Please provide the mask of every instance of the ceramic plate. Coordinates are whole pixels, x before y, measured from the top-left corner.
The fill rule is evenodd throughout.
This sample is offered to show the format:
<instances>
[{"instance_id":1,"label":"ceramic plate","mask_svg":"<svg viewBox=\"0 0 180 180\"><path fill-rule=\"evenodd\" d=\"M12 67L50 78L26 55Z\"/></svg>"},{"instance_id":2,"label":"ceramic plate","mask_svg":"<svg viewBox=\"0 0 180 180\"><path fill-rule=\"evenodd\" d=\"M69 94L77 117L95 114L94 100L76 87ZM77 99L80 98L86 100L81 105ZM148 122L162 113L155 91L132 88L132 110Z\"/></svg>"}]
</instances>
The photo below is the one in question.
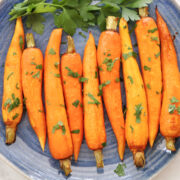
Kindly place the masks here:
<instances>
[{"instance_id":1,"label":"ceramic plate","mask_svg":"<svg viewBox=\"0 0 180 180\"><path fill-rule=\"evenodd\" d=\"M59 167L59 162L51 157L47 143L46 145L44 153L42 152L37 138L29 123L27 113L23 114L22 120L18 127L16 142L10 146L5 145L5 129L2 120L2 112L0 112L0 153L28 176L33 179L53 180L65 178ZM117 150L117 143L108 119L106 112L105 113L105 121L107 137L107 146L103 149L104 159L104 163L105 165L103 170L97 170L93 153L87 146L85 140L83 140L78 162L76 164L72 159L72 173L68 180L89 179L115 180L120 178L114 172L114 170L120 161ZM133 163L133 158L130 150L126 147L124 161L127 167L125 170L125 176L121 177L121 179L128 180L128 179L139 180L147 179L151 177L161 169L170 160L177 154L166 150L165 146L165 142L162 136L159 134L152 149L148 145L145 151L146 160L146 164L144 168L137 169ZM15 24L15 22L9 22L8 19L9 18L8 13L15 3L20 2L20 0L5 0L0 3L0 104L2 103L3 79L4 68L3 66L13 33ZM149 9L151 17L155 18L155 7L157 7L167 23L172 35L180 31L180 25L179 21L180 17L180 8L175 0L154 0ZM34 33L36 42L36 46L44 52L51 32L54 27L53 19L51 15L46 14L45 33L41 36ZM88 37L88 33L85 33L87 38L85 39L77 33L81 30L78 30L74 37L77 52L83 56L83 50ZM180 65L180 32L174 41ZM100 31L96 28L91 28L89 29L93 34L97 44ZM121 82L122 88L123 105L125 103L125 94L123 84ZM62 44L61 47L61 54L66 51L66 45ZM177 152L180 147L180 138L176 142ZM136 35L132 34L133 45L136 43L135 36ZM66 34L63 33L62 41L66 41ZM25 28L25 32L30 32L30 31ZM137 53L137 48L134 49Z\"/></svg>"}]
</instances>

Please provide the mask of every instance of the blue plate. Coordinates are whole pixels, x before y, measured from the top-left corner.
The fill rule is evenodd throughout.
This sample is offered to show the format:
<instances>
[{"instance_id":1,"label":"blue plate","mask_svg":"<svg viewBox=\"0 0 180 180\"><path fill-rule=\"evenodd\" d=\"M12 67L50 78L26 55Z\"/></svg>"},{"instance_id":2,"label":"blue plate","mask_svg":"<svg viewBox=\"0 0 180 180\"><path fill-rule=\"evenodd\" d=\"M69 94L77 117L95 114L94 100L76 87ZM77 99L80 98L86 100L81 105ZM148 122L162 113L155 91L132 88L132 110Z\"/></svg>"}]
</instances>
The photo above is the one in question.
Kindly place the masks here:
<instances>
[{"instance_id":1,"label":"blue plate","mask_svg":"<svg viewBox=\"0 0 180 180\"><path fill-rule=\"evenodd\" d=\"M29 123L27 113L23 114L22 120L18 127L16 142L10 146L5 145L5 130L2 118L2 112L0 112L0 153L21 170L30 177L37 180L39 179L48 180L64 179L65 177L59 167L59 163L51 157L47 143L44 153L42 152L37 138ZM87 178L94 179L103 179L105 180L120 179L114 172L115 167L116 169L117 164L121 162L118 155L116 140L109 122L106 112L105 113L105 121L107 137L107 146L103 149L105 167L102 171L97 170L93 153L87 146L85 140L83 140L78 162L76 163L72 160L72 175L67 179L74 180ZM165 148L165 142L162 136L159 134L152 149L148 145L145 152L146 160L146 166L142 169L137 169L133 163L133 158L130 151L126 146L124 161L127 167L125 170L126 175L120 178L125 180L129 179L138 180L148 179L156 173L175 156L176 153L172 153ZM20 2L20 0L5 0L0 3L0 78L0 107L2 103L3 81L3 76L4 70L3 66L13 33L15 24L15 22L9 22L8 19L9 18L8 13L13 6L14 3ZM180 17L180 7L172 0L155 0L150 6L150 16L155 17L155 7L157 6L160 12L166 21L173 36L176 32L180 32L180 25L179 21ZM37 47L39 47L44 53L51 32L54 27L53 19L51 15L46 15L45 33L41 36L34 33ZM77 53L78 51L83 57L83 51L87 38L85 39L78 34L79 30L74 36ZM180 33L174 41L180 65ZM97 44L100 31L96 28L91 28L89 29L93 34ZM66 51L66 45L61 45L61 54ZM125 102L125 96L123 84L122 87L123 105ZM176 142L177 152L180 147L180 138ZM134 33L132 35L133 44L136 43ZM62 41L66 41L66 35L64 32ZM25 33L30 31L25 28ZM137 48L134 49L137 53ZM84 33L88 36L88 33Z\"/></svg>"}]
</instances>

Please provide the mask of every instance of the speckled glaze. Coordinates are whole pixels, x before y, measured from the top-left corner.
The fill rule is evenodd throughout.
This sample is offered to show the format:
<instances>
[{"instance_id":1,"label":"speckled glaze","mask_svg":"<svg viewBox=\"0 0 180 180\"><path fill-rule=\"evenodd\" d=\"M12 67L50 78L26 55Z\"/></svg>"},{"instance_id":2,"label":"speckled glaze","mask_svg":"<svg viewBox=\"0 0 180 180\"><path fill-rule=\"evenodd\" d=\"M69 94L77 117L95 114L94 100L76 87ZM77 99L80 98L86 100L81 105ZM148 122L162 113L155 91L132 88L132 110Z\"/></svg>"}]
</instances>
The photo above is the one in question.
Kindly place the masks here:
<instances>
[{"instance_id":1,"label":"speckled glaze","mask_svg":"<svg viewBox=\"0 0 180 180\"><path fill-rule=\"evenodd\" d=\"M51 157L47 143L46 145L44 153L42 152L37 138L29 123L27 113L24 112L21 123L18 126L16 142L9 146L5 146L5 131L2 119L2 112L0 112L0 153L32 179L39 180L41 179L46 180L66 179L59 167L59 163ZM69 180L92 179L114 180L119 178L114 172L117 164L121 162L118 155L116 140L109 122L106 112L105 113L105 121L107 137L107 145L103 151L105 168L97 171L94 157L92 151L88 149L85 140L83 140L78 162L76 164L72 159L72 174L68 178ZM177 154L166 150L165 146L165 142L162 136L159 134L152 149L148 145L145 152L146 162L144 169L137 169L133 163L133 158L130 150L126 147L124 159L124 164L125 162L127 167L125 170L126 175L120 178L125 180L133 179L134 180L142 180L150 178L162 168L172 158ZM4 69L3 65L5 60L7 51L10 44L14 29L15 21L11 22L8 21L8 14L14 3L20 2L20 0L5 0L0 3L0 109L1 109L3 86L3 77ZM179 32L174 42L178 56L179 64L180 66L180 7L172 0L155 0L150 6L150 16L155 17L155 7L157 6L160 12L166 21L173 36L175 32ZM51 32L54 27L53 19L51 15L46 14L45 33L41 36L34 33L37 47L41 49L43 53L44 53ZM83 56L83 52L86 41L82 36L78 35L79 29L74 37L77 52ZM93 34L97 44L100 31L96 28L91 28L89 29ZM125 104L125 94L122 82L122 90L123 104ZM61 54L66 51L66 45L62 44L61 47ZM176 142L177 151L180 147L180 138ZM133 44L136 43L135 36L133 33L132 36ZM66 34L63 33L62 41L66 41ZM31 32L25 28L25 32ZM84 33L87 37L88 37L88 33ZM137 48L134 49L137 53Z\"/></svg>"}]
</instances>

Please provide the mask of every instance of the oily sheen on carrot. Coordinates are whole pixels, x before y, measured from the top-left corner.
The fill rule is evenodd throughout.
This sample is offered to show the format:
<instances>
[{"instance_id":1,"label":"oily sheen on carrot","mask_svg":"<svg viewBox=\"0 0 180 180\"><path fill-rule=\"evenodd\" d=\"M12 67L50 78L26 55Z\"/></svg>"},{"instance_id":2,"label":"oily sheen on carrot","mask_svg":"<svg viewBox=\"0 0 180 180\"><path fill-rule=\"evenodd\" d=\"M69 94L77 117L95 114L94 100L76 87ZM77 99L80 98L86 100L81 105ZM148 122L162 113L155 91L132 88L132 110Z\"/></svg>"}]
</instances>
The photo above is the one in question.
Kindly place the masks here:
<instances>
[{"instance_id":1,"label":"oily sheen on carrot","mask_svg":"<svg viewBox=\"0 0 180 180\"><path fill-rule=\"evenodd\" d=\"M174 151L176 150L175 147L175 138L179 137L180 135L180 83L180 79L179 70L177 62L177 57L174 45L172 40L171 35L165 22L161 16L157 9L156 8L157 22L160 35L161 47L162 72L163 76L163 96L161 113L160 120L160 131L162 135L166 138L166 145L167 149Z\"/></svg>"},{"instance_id":2,"label":"oily sheen on carrot","mask_svg":"<svg viewBox=\"0 0 180 180\"><path fill-rule=\"evenodd\" d=\"M145 164L144 150L145 150L148 140L148 124L147 103L146 96L142 78L140 72L138 65L134 56L133 49L128 29L128 25L125 19L121 18L119 26L121 40L122 50L123 75L124 77L126 96L127 107L126 120L125 131L127 143L129 147L133 154L134 160L135 165L139 167L143 167Z\"/></svg>"},{"instance_id":3,"label":"oily sheen on carrot","mask_svg":"<svg viewBox=\"0 0 180 180\"><path fill-rule=\"evenodd\" d=\"M38 137L42 150L44 151L45 144L46 140L46 127L45 116L42 99L42 90L43 60L43 55L40 49L36 48L35 49L35 44L34 39L32 34L27 34L26 37L27 47L24 51L22 55L21 65L22 73L22 85L24 96L26 100L26 108L27 110L30 123L35 132Z\"/></svg>"},{"instance_id":4,"label":"oily sheen on carrot","mask_svg":"<svg viewBox=\"0 0 180 180\"><path fill-rule=\"evenodd\" d=\"M157 26L153 18L149 17L142 17L138 22L137 20L137 25L135 29L136 38L138 43L139 53L141 62L141 66L146 93L147 97L148 109L149 134L149 142L151 147L153 146L155 138L156 138L159 128L159 123L161 107L161 102L162 96L161 92L162 88L162 79L161 66L160 55L158 55L160 52L160 44L159 35L158 31Z\"/></svg>"},{"instance_id":5,"label":"oily sheen on carrot","mask_svg":"<svg viewBox=\"0 0 180 180\"><path fill-rule=\"evenodd\" d=\"M15 141L17 125L21 120L22 115L23 111L23 98L22 94L21 75L21 60L22 52L24 48L24 31L22 22L21 18L17 18L15 29L14 33L7 55L5 63L4 74L4 85L2 107L2 112L3 120L5 124L6 128L6 144L10 144L14 142Z\"/></svg>"},{"instance_id":6,"label":"oily sheen on carrot","mask_svg":"<svg viewBox=\"0 0 180 180\"><path fill-rule=\"evenodd\" d=\"M94 153L96 160L97 167L103 167L103 163L102 150L104 146L106 143L106 136L104 120L103 107L102 100L100 96L98 96L98 92L99 82L97 74L97 65L96 50L95 41L93 36L90 32L89 37L89 38L85 47L84 53L83 64L83 76L88 79L88 83L84 83L83 97L84 109L84 128L86 141L89 148L94 151Z\"/></svg>"},{"instance_id":7,"label":"oily sheen on carrot","mask_svg":"<svg viewBox=\"0 0 180 180\"><path fill-rule=\"evenodd\" d=\"M83 137L83 119L82 98L82 86L80 80L80 79L82 75L82 63L80 55L75 51L74 42L71 36L67 36L68 42L68 46L67 53L64 54L61 59L61 71L63 84L63 88L65 99L69 124L71 132L74 150L74 155L75 161L77 161Z\"/></svg>"},{"instance_id":8,"label":"oily sheen on carrot","mask_svg":"<svg viewBox=\"0 0 180 180\"><path fill-rule=\"evenodd\" d=\"M117 26L117 18L112 16L108 16L107 21L106 28L107 30L101 33L99 40L98 48L97 53L98 62L98 66L102 68L99 72L100 76L101 84L103 84L107 82L109 82L109 84L104 87L103 88L103 95L104 101L108 116L110 121L117 140L118 146L118 150L121 160L123 160L124 153L125 147L125 138L124 123L124 119L122 109L121 89L120 82L120 65L121 47L121 43L120 36L118 32L116 32Z\"/></svg>"},{"instance_id":9,"label":"oily sheen on carrot","mask_svg":"<svg viewBox=\"0 0 180 180\"><path fill-rule=\"evenodd\" d=\"M51 34L49 40L46 50L45 55L44 78L45 101L46 111L46 116L48 136L48 139L50 151L53 158L60 160L60 166L64 171L67 176L71 171L71 166L70 168L71 163L69 158L73 155L73 148L72 141L67 118L64 102L64 98L60 75L60 70L59 66L60 60L59 52L62 33L62 29L54 29Z\"/></svg>"}]
</instances>

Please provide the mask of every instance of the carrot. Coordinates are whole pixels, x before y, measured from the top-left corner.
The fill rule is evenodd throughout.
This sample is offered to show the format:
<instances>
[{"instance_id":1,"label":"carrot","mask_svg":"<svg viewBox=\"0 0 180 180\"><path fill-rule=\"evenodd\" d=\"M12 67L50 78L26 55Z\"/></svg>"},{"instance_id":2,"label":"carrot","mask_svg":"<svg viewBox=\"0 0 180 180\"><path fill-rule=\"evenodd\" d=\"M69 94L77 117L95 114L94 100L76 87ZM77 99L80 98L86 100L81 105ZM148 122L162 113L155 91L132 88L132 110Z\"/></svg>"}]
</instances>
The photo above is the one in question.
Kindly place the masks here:
<instances>
[{"instance_id":1,"label":"carrot","mask_svg":"<svg viewBox=\"0 0 180 180\"><path fill-rule=\"evenodd\" d=\"M59 65L60 61L59 51L62 33L62 29L55 29L51 33L45 54L44 79L45 100L46 112L47 129L48 133L48 139L50 151L53 158L60 160L60 166L64 171L67 176L71 171L71 163L70 158L73 152L73 148L71 136L69 128L68 123L64 101L62 86L61 82Z\"/></svg>"},{"instance_id":2,"label":"carrot","mask_svg":"<svg viewBox=\"0 0 180 180\"><path fill-rule=\"evenodd\" d=\"M22 87L25 99L26 99L26 106L30 122L31 125L35 132L38 137L42 150L44 151L46 139L46 127L45 116L42 99L42 83L43 63L43 55L40 49L36 48L35 49L35 44L33 36L33 34L29 33L26 36L27 45L27 49L25 49L22 55L22 60L21 64L22 70Z\"/></svg>"},{"instance_id":3,"label":"carrot","mask_svg":"<svg viewBox=\"0 0 180 180\"><path fill-rule=\"evenodd\" d=\"M180 85L180 81L179 70L177 62L177 57L174 45L172 40L171 35L165 22L159 13L157 9L156 8L157 22L160 35L161 47L162 71L163 77L163 96L161 113L160 120L160 130L161 134L165 137L166 141L166 148L172 151L175 151L175 138L179 137L180 135ZM160 51L159 54L157 55L160 55Z\"/></svg>"},{"instance_id":4,"label":"carrot","mask_svg":"<svg viewBox=\"0 0 180 180\"><path fill-rule=\"evenodd\" d=\"M108 116L110 121L117 140L118 146L118 150L121 160L123 160L124 153L125 147L125 140L124 123L124 119L122 109L121 89L120 82L120 65L121 47L121 43L120 36L118 32L116 32L118 19L116 17L110 16L107 19L106 30L107 28L107 30L101 33L99 40L98 49L97 51L98 65L102 68L100 72L99 70L101 83L100 88L101 90L101 86L104 85L103 90L103 97Z\"/></svg>"},{"instance_id":5,"label":"carrot","mask_svg":"<svg viewBox=\"0 0 180 180\"><path fill-rule=\"evenodd\" d=\"M6 128L6 144L11 144L15 141L17 125L21 120L22 115L23 111L23 98L22 94L21 77L21 58L24 47L24 31L22 22L21 18L18 18L16 22L15 30L7 55L5 64L4 79L4 89L3 93L2 110L3 121L4 121Z\"/></svg>"},{"instance_id":6,"label":"carrot","mask_svg":"<svg viewBox=\"0 0 180 180\"><path fill-rule=\"evenodd\" d=\"M123 73L125 85L126 97L127 107L126 120L125 131L127 143L129 147L133 154L134 160L135 165L138 167L142 167L146 164L145 163L144 151L146 147L148 139L148 124L147 103L146 96L142 78L140 72L138 65L136 61L128 29L128 25L125 19L121 18L119 26L121 40L122 48L122 55Z\"/></svg>"},{"instance_id":7,"label":"carrot","mask_svg":"<svg viewBox=\"0 0 180 180\"><path fill-rule=\"evenodd\" d=\"M103 148L106 144L106 135L104 121L103 106L101 97L97 95L99 91L98 89L99 83L97 72L96 48L94 38L92 34L90 32L89 37L89 38L85 47L84 53L83 64L83 76L88 79L88 83L84 83L83 97L84 109L84 128L86 141L89 148L94 151L94 153L96 160L96 164L98 168L104 166L103 161L102 150Z\"/></svg>"},{"instance_id":8,"label":"carrot","mask_svg":"<svg viewBox=\"0 0 180 180\"><path fill-rule=\"evenodd\" d=\"M157 26L153 18L149 17L145 17L148 15L147 8L141 8L139 12L140 12L140 16L143 17L136 23L137 25L135 31L138 44L140 58L141 62L141 66L146 93L147 97L148 109L149 133L149 142L151 147L153 146L155 138L156 138L158 132L159 126L159 122L161 107L161 101L162 97L161 93L162 87L162 80L161 67L160 56L156 56L156 54L160 52L160 44L159 35L158 31Z\"/></svg>"},{"instance_id":9,"label":"carrot","mask_svg":"<svg viewBox=\"0 0 180 180\"><path fill-rule=\"evenodd\" d=\"M74 42L71 36L67 36L68 42L68 46L67 53L62 56L61 61L61 69L63 85L63 88L65 99L67 110L67 112L72 138L74 150L74 155L75 161L77 161L81 146L83 137L83 121L82 100L82 86L80 80L84 80L81 78L82 74L82 64L80 55L75 51Z\"/></svg>"}]
</instances>

